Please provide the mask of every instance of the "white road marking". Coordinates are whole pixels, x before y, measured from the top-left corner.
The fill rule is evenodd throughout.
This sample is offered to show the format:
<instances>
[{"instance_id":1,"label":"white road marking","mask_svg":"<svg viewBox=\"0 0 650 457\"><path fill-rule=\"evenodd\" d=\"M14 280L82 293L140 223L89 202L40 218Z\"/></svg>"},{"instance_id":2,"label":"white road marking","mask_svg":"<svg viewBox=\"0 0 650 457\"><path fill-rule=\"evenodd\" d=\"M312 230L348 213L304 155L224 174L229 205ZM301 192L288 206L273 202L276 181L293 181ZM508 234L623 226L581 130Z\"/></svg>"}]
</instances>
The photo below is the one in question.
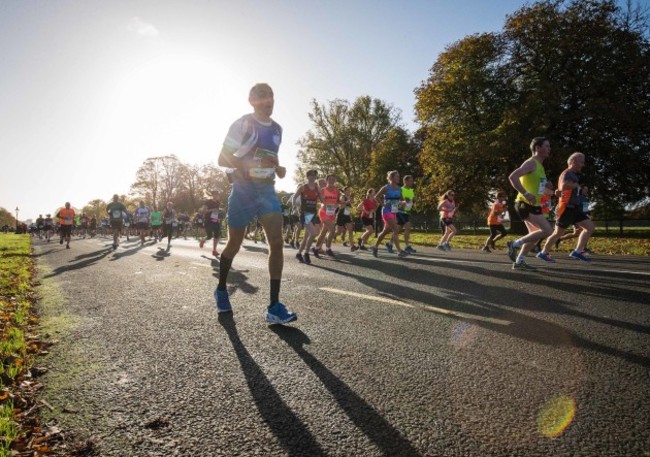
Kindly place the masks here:
<instances>
[{"instance_id":1,"label":"white road marking","mask_svg":"<svg viewBox=\"0 0 650 457\"><path fill-rule=\"evenodd\" d=\"M419 303L413 303L405 302L400 300L377 296L324 287L319 290L374 301L396 305L409 308L415 308L430 312L457 317L469 320L477 320L505 326L513 323L510 321L464 313L436 307Z\"/></svg>"}]
</instances>

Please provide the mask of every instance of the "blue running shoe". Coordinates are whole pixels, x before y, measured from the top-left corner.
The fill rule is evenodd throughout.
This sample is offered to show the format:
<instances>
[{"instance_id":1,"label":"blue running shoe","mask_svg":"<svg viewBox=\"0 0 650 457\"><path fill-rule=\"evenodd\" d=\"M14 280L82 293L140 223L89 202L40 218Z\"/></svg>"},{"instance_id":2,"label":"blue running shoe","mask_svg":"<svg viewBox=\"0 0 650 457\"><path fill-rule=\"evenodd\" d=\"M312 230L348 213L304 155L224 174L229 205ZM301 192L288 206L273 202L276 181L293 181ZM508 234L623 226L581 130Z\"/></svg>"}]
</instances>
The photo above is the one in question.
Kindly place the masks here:
<instances>
[{"instance_id":1,"label":"blue running shoe","mask_svg":"<svg viewBox=\"0 0 650 457\"><path fill-rule=\"evenodd\" d=\"M417 251L410 246L407 246L404 250L410 254L416 253Z\"/></svg>"},{"instance_id":2,"label":"blue running shoe","mask_svg":"<svg viewBox=\"0 0 650 457\"><path fill-rule=\"evenodd\" d=\"M391 243L386 243L386 248L389 253L393 253L393 247Z\"/></svg>"},{"instance_id":3,"label":"blue running shoe","mask_svg":"<svg viewBox=\"0 0 650 457\"><path fill-rule=\"evenodd\" d=\"M232 308L227 290L223 290L215 289L214 296L216 301L217 313L223 313L232 312Z\"/></svg>"},{"instance_id":4,"label":"blue running shoe","mask_svg":"<svg viewBox=\"0 0 650 457\"><path fill-rule=\"evenodd\" d=\"M516 262L517 256L516 248L513 241L508 241L507 243L508 255L511 260L511 261Z\"/></svg>"},{"instance_id":5,"label":"blue running shoe","mask_svg":"<svg viewBox=\"0 0 650 457\"><path fill-rule=\"evenodd\" d=\"M438 246L437 244L437 249L442 251L445 252L446 252L447 249L446 248L444 244L439 244Z\"/></svg>"},{"instance_id":6,"label":"blue running shoe","mask_svg":"<svg viewBox=\"0 0 650 457\"><path fill-rule=\"evenodd\" d=\"M372 254L374 257L378 257L378 248L373 246L369 249L371 249Z\"/></svg>"},{"instance_id":7,"label":"blue running shoe","mask_svg":"<svg viewBox=\"0 0 650 457\"><path fill-rule=\"evenodd\" d=\"M305 252L303 256L304 262L309 265L311 264L311 261L310 256L308 252Z\"/></svg>"},{"instance_id":8,"label":"blue running shoe","mask_svg":"<svg viewBox=\"0 0 650 457\"><path fill-rule=\"evenodd\" d=\"M297 320L297 315L294 313L287 310L285 306L281 302L277 302L267 308L266 321L270 323L279 324L283 324L291 322Z\"/></svg>"},{"instance_id":9,"label":"blue running shoe","mask_svg":"<svg viewBox=\"0 0 650 457\"><path fill-rule=\"evenodd\" d=\"M574 259L580 260L586 262L591 262L592 260L584 255L585 254L574 250L570 253L570 257Z\"/></svg>"},{"instance_id":10,"label":"blue running shoe","mask_svg":"<svg viewBox=\"0 0 650 457\"><path fill-rule=\"evenodd\" d=\"M551 255L542 251L535 256L538 258L548 263L556 263L556 262L551 256Z\"/></svg>"}]
</instances>

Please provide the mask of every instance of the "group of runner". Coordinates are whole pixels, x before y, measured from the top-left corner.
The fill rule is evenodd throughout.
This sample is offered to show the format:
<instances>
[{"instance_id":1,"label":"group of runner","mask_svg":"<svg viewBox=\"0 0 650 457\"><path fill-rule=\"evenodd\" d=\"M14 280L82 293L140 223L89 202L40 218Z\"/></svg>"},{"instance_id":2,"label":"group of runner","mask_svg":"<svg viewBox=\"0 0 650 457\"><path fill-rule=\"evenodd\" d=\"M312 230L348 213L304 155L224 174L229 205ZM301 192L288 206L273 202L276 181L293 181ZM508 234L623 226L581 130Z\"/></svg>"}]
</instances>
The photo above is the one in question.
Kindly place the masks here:
<instances>
[{"instance_id":1,"label":"group of runner","mask_svg":"<svg viewBox=\"0 0 650 457\"><path fill-rule=\"evenodd\" d=\"M410 245L411 215L416 199L411 175L404 176L403 186L399 171L394 170L387 173L387 183L377 191L368 189L363 200L356 206L365 230L355 245L352 212L354 207L350 188L336 187L336 176L331 174L320 180L316 169L306 172L307 181L299 185L294 194L284 202L284 212L274 188L275 177L284 178L287 170L279 164L278 152L282 137L282 128L271 117L274 106L274 96L269 84L259 83L250 90L248 99L254 112L243 116L231 125L219 156L219 165L228 168L228 176L232 186L227 207L228 238L220 258L219 279L214 295L218 313L233 312L227 287L229 271L251 223L263 228L269 250L270 301L266 311L266 320L271 323L288 323L298 319L279 299L284 257L282 252L285 240L298 251L295 257L301 263L311 264L311 254L318 258L324 255L335 257L331 244L339 234L351 251L369 249L376 258L381 244L387 237L386 249L402 258L417 251ZM510 183L517 192L515 208L530 233L506 244L514 269L532 269L524 259L539 240L547 239L537 257L545 262L555 262L550 252L570 225L578 227L578 244L569 257L588 262L585 246L595 227L582 206L579 174L585 164L585 155L577 152L569 156L567 169L560 175L557 192L546 176L543 165L551 150L549 140L536 136L529 145L533 155L509 175ZM141 202L133 216L143 244L147 231L154 228L154 220L161 222L161 231L170 245L172 232L179 218L170 202L157 220L152 211ZM205 225L206 236L199 240L200 248L212 238L213 255L218 256L217 246L220 236L220 203L216 191L197 214ZM453 220L458 209L454 191L448 190L441 198L438 206L443 232L437 248L443 251L451 250L451 241L457 231ZM488 218L490 234L482 250L489 252L495 248L495 242L507 235L502 223L506 210L506 192L498 191ZM113 248L117 248L126 208L116 194L107 208L114 239ZM558 198L556 227L554 231L542 206L543 196L550 197L555 194ZM368 245L378 210L383 222L383 228L372 245ZM65 210L58 215L62 225L68 225L74 215ZM68 248L70 243L67 228L63 233ZM403 231L404 248L399 240Z\"/></svg>"}]
</instances>

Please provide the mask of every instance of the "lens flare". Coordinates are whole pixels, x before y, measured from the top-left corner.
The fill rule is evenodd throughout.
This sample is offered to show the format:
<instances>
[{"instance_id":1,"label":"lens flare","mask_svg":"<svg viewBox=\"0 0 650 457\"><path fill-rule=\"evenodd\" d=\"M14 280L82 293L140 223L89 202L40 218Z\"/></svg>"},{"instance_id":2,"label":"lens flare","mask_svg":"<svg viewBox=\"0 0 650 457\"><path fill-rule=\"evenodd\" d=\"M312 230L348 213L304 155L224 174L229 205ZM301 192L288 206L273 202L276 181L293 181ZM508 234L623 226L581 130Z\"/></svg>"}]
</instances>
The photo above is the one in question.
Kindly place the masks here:
<instances>
[{"instance_id":1,"label":"lens flare","mask_svg":"<svg viewBox=\"0 0 650 457\"><path fill-rule=\"evenodd\" d=\"M575 401L570 397L566 395L559 395L547 401L539 412L537 421L539 434L549 438L555 438L561 435L571 423L575 417L576 409Z\"/></svg>"}]
</instances>

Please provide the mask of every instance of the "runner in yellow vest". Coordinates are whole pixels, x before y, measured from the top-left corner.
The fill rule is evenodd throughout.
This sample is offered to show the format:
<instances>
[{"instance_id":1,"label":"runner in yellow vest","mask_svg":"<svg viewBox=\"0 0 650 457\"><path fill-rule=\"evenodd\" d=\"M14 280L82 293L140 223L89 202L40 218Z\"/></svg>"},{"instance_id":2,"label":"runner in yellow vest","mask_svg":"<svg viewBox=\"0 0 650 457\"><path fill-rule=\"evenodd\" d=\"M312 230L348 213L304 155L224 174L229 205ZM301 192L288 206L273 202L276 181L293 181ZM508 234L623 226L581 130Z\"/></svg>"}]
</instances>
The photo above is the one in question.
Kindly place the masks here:
<instances>
[{"instance_id":1,"label":"runner in yellow vest","mask_svg":"<svg viewBox=\"0 0 650 457\"><path fill-rule=\"evenodd\" d=\"M550 156L551 150L550 143L545 137L535 137L531 142L530 147L533 156L527 160L509 175L509 181L518 194L515 200L515 209L526 225L529 233L521 238L507 243L509 256L513 263L513 269L531 270L535 269L525 262L525 257L538 240L550 236L553 230L549 222L543 215L541 205L541 198L544 193L552 192L552 187L547 186L547 180L542 162Z\"/></svg>"}]
</instances>

